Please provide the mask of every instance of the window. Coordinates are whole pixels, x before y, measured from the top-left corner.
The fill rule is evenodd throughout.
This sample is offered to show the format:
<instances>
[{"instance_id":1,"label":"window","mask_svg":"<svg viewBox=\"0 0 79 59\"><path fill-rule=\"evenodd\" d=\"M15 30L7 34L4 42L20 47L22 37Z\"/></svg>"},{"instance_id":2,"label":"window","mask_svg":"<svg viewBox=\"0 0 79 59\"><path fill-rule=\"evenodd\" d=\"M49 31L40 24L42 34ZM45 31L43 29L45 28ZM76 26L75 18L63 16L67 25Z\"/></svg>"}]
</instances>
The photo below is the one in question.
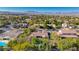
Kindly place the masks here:
<instances>
[{"instance_id":1,"label":"window","mask_svg":"<svg viewBox=\"0 0 79 59\"><path fill-rule=\"evenodd\" d=\"M35 36L38 38L42 38L42 36Z\"/></svg>"}]
</instances>

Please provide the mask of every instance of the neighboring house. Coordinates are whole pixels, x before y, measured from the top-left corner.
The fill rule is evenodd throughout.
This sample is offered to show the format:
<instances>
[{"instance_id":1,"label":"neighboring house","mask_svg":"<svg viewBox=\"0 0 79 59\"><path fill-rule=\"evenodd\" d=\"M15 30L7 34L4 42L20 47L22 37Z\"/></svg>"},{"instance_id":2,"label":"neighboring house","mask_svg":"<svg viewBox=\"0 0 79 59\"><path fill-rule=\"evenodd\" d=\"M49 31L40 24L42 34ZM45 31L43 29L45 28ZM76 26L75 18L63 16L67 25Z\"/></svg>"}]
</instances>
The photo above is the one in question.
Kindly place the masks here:
<instances>
[{"instance_id":1,"label":"neighboring house","mask_svg":"<svg viewBox=\"0 0 79 59\"><path fill-rule=\"evenodd\" d=\"M4 32L9 31L13 29L14 29L12 25L7 25L1 28L0 29L1 30L6 31Z\"/></svg>"},{"instance_id":2,"label":"neighboring house","mask_svg":"<svg viewBox=\"0 0 79 59\"><path fill-rule=\"evenodd\" d=\"M74 37L78 38L79 37L76 30L75 29L63 28L59 30L58 34L62 37Z\"/></svg>"},{"instance_id":3,"label":"neighboring house","mask_svg":"<svg viewBox=\"0 0 79 59\"><path fill-rule=\"evenodd\" d=\"M48 37L48 33L47 30L41 29L37 30L37 31L32 33L31 36L32 37L43 38L47 38Z\"/></svg>"},{"instance_id":4,"label":"neighboring house","mask_svg":"<svg viewBox=\"0 0 79 59\"><path fill-rule=\"evenodd\" d=\"M15 23L14 28L27 28L28 26L28 24L26 23L22 23L24 24L16 24Z\"/></svg>"},{"instance_id":5,"label":"neighboring house","mask_svg":"<svg viewBox=\"0 0 79 59\"><path fill-rule=\"evenodd\" d=\"M22 26L23 28L27 28L28 26L28 24L27 23L23 23Z\"/></svg>"},{"instance_id":6,"label":"neighboring house","mask_svg":"<svg viewBox=\"0 0 79 59\"><path fill-rule=\"evenodd\" d=\"M0 33L0 38L5 39L5 38L8 39L12 39L17 38L18 35L24 32L22 30L18 30L14 29L15 30L12 30L5 32L1 34Z\"/></svg>"},{"instance_id":7,"label":"neighboring house","mask_svg":"<svg viewBox=\"0 0 79 59\"><path fill-rule=\"evenodd\" d=\"M62 26L62 28L67 28L68 27L67 23L63 23Z\"/></svg>"},{"instance_id":8,"label":"neighboring house","mask_svg":"<svg viewBox=\"0 0 79 59\"><path fill-rule=\"evenodd\" d=\"M32 20L30 19L24 19L27 21Z\"/></svg>"},{"instance_id":9,"label":"neighboring house","mask_svg":"<svg viewBox=\"0 0 79 59\"><path fill-rule=\"evenodd\" d=\"M74 28L75 28L75 26L71 24L63 23L62 26L62 28L71 28L69 29Z\"/></svg>"},{"instance_id":10,"label":"neighboring house","mask_svg":"<svg viewBox=\"0 0 79 59\"><path fill-rule=\"evenodd\" d=\"M76 33L79 38L79 29L76 29L76 32L78 33Z\"/></svg>"}]
</instances>

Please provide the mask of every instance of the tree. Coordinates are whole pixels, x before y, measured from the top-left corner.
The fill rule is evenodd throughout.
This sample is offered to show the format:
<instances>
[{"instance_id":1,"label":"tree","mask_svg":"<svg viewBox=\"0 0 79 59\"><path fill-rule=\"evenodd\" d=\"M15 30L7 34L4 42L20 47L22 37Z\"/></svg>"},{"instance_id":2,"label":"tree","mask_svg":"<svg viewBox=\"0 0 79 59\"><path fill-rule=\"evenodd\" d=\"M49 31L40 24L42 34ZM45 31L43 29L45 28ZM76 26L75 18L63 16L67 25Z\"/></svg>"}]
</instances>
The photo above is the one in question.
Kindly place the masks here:
<instances>
[{"instance_id":1,"label":"tree","mask_svg":"<svg viewBox=\"0 0 79 59\"><path fill-rule=\"evenodd\" d=\"M58 41L57 45L58 43L58 47L61 51L64 50L70 50L68 49L73 48L73 44L74 45L78 44L76 43L77 41L76 40L78 39L72 38L66 38L58 40ZM73 49L71 49L71 50L72 50Z\"/></svg>"},{"instance_id":2,"label":"tree","mask_svg":"<svg viewBox=\"0 0 79 59\"><path fill-rule=\"evenodd\" d=\"M34 50L42 51L46 51L47 49L47 52L49 47L48 46L48 39L42 38L37 38L33 37L31 43L34 47L36 49Z\"/></svg>"},{"instance_id":3,"label":"tree","mask_svg":"<svg viewBox=\"0 0 79 59\"><path fill-rule=\"evenodd\" d=\"M8 45L12 50L16 51L20 51L29 50L31 47L32 49L32 46L29 41L25 40L27 41L21 42L16 41L18 40L12 40L14 41L11 40L8 44Z\"/></svg>"}]
</instances>

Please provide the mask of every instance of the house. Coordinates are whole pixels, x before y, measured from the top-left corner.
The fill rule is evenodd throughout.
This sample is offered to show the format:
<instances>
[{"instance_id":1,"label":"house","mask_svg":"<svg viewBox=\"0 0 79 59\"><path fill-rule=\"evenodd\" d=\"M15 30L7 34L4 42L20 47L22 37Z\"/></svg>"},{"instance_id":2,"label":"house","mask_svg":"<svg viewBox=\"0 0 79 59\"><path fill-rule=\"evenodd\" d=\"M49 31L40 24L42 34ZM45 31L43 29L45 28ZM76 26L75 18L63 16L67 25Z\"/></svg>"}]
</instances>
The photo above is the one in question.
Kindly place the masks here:
<instances>
[{"instance_id":1,"label":"house","mask_svg":"<svg viewBox=\"0 0 79 59\"><path fill-rule=\"evenodd\" d=\"M76 30L74 29L67 28L63 28L58 31L58 35L60 35L62 37L73 37L78 38L79 37Z\"/></svg>"},{"instance_id":2,"label":"house","mask_svg":"<svg viewBox=\"0 0 79 59\"><path fill-rule=\"evenodd\" d=\"M40 29L36 31L31 34L31 37L43 38L47 38L48 36L48 32L46 31L48 30Z\"/></svg>"},{"instance_id":3,"label":"house","mask_svg":"<svg viewBox=\"0 0 79 59\"><path fill-rule=\"evenodd\" d=\"M14 29L12 25L6 25L2 27L0 27L0 30L4 31L8 31Z\"/></svg>"},{"instance_id":4,"label":"house","mask_svg":"<svg viewBox=\"0 0 79 59\"><path fill-rule=\"evenodd\" d=\"M23 23L21 27L26 28L28 27L28 24L27 23Z\"/></svg>"},{"instance_id":5,"label":"house","mask_svg":"<svg viewBox=\"0 0 79 59\"><path fill-rule=\"evenodd\" d=\"M63 23L62 26L62 28L67 28L69 26L65 23Z\"/></svg>"},{"instance_id":6,"label":"house","mask_svg":"<svg viewBox=\"0 0 79 59\"><path fill-rule=\"evenodd\" d=\"M62 26L62 28L75 28L75 26L71 24L63 23Z\"/></svg>"},{"instance_id":7,"label":"house","mask_svg":"<svg viewBox=\"0 0 79 59\"><path fill-rule=\"evenodd\" d=\"M7 40L11 39L18 38L16 37L20 34L24 32L22 30L18 30L14 29L15 30L12 30L5 32L1 34L0 33L0 38L5 39L9 39Z\"/></svg>"},{"instance_id":8,"label":"house","mask_svg":"<svg viewBox=\"0 0 79 59\"><path fill-rule=\"evenodd\" d=\"M79 29L76 29L76 32L78 33L76 33L79 38Z\"/></svg>"},{"instance_id":9,"label":"house","mask_svg":"<svg viewBox=\"0 0 79 59\"><path fill-rule=\"evenodd\" d=\"M21 24L14 24L14 26L12 27L17 28L27 28L28 26L28 24L27 23L23 23Z\"/></svg>"}]
</instances>

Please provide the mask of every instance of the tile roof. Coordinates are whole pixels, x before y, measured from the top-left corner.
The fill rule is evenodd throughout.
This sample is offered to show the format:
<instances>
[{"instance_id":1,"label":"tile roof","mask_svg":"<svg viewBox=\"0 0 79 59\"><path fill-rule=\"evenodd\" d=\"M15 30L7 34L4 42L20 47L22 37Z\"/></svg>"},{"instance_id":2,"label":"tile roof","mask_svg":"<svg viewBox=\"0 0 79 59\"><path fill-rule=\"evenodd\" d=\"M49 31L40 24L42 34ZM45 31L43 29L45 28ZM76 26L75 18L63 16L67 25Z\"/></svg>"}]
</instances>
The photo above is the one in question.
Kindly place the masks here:
<instances>
[{"instance_id":1,"label":"tile roof","mask_svg":"<svg viewBox=\"0 0 79 59\"><path fill-rule=\"evenodd\" d=\"M39 30L37 31L32 33L31 36L35 36L35 37L39 36L44 37L48 37L48 32L45 30Z\"/></svg>"},{"instance_id":2,"label":"tile roof","mask_svg":"<svg viewBox=\"0 0 79 59\"><path fill-rule=\"evenodd\" d=\"M59 33L61 36L62 37L79 37L77 35L77 31L75 29L63 28L65 29L61 29L60 28Z\"/></svg>"}]
</instances>

